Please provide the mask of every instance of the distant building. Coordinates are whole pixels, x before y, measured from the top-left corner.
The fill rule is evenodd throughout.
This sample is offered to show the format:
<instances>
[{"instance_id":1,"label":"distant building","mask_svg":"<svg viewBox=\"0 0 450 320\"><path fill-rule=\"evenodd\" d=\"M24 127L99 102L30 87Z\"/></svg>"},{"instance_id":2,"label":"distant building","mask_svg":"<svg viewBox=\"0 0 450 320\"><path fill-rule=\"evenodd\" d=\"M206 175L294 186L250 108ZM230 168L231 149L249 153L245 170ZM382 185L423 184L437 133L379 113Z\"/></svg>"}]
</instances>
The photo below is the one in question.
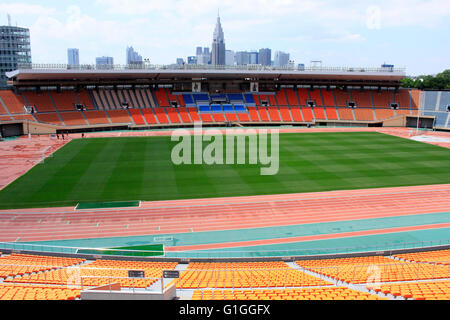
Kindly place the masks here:
<instances>
[{"instance_id":1,"label":"distant building","mask_svg":"<svg viewBox=\"0 0 450 320\"><path fill-rule=\"evenodd\" d=\"M226 50L225 53L225 65L230 65L228 66L234 65L235 61L235 52L231 50Z\"/></svg>"},{"instance_id":2,"label":"distant building","mask_svg":"<svg viewBox=\"0 0 450 320\"><path fill-rule=\"evenodd\" d=\"M143 64L143 60L142 56L137 53L132 46L131 47L127 47L126 52L126 58L127 56L126 64L129 65L139 65Z\"/></svg>"},{"instance_id":3,"label":"distant building","mask_svg":"<svg viewBox=\"0 0 450 320\"><path fill-rule=\"evenodd\" d=\"M67 50L68 56L68 65L71 66L79 66L79 49L75 48L70 48Z\"/></svg>"},{"instance_id":4,"label":"distant building","mask_svg":"<svg viewBox=\"0 0 450 320\"><path fill-rule=\"evenodd\" d=\"M191 65L193 64L197 64L197 56L190 56L188 57L187 58L187 63Z\"/></svg>"},{"instance_id":5,"label":"distant building","mask_svg":"<svg viewBox=\"0 0 450 320\"><path fill-rule=\"evenodd\" d=\"M235 59L237 65L248 65L250 62L250 56L249 52L245 51L238 51L240 52L236 52Z\"/></svg>"},{"instance_id":6,"label":"distant building","mask_svg":"<svg viewBox=\"0 0 450 320\"><path fill-rule=\"evenodd\" d=\"M224 33L221 24L220 20L220 16L218 16L217 19L216 27L213 35L213 39L211 57L211 64L214 65L225 65L225 54L226 50L225 46Z\"/></svg>"},{"instance_id":7,"label":"distant building","mask_svg":"<svg viewBox=\"0 0 450 320\"><path fill-rule=\"evenodd\" d=\"M271 53L271 49L267 48L263 48L259 50L259 64L263 65L264 66L270 66L272 61Z\"/></svg>"},{"instance_id":8,"label":"distant building","mask_svg":"<svg viewBox=\"0 0 450 320\"><path fill-rule=\"evenodd\" d=\"M7 87L7 78L5 73L10 71L17 70L20 64L31 64L32 62L31 56L30 37L29 28L14 27L9 25L10 26L0 26L0 87Z\"/></svg>"},{"instance_id":9,"label":"distant building","mask_svg":"<svg viewBox=\"0 0 450 320\"><path fill-rule=\"evenodd\" d=\"M289 63L290 59L290 55L288 53L280 52L282 51L277 51L275 52L274 61L274 66L281 67L287 66Z\"/></svg>"},{"instance_id":10,"label":"distant building","mask_svg":"<svg viewBox=\"0 0 450 320\"><path fill-rule=\"evenodd\" d=\"M255 51L251 51L250 53L249 51L249 64L258 64L259 62L259 52Z\"/></svg>"},{"instance_id":11,"label":"distant building","mask_svg":"<svg viewBox=\"0 0 450 320\"><path fill-rule=\"evenodd\" d=\"M176 60L176 64L179 65L184 65L185 63L184 59L182 58L177 58Z\"/></svg>"},{"instance_id":12,"label":"distant building","mask_svg":"<svg viewBox=\"0 0 450 320\"><path fill-rule=\"evenodd\" d=\"M201 47L197 47L197 54L196 59L197 57L197 61L196 63L200 65L206 65L210 63L211 57L210 52L208 47L203 48Z\"/></svg>"},{"instance_id":13,"label":"distant building","mask_svg":"<svg viewBox=\"0 0 450 320\"><path fill-rule=\"evenodd\" d=\"M102 69L112 69L114 64L114 60L113 57L108 57L104 56L102 57L97 57L96 60L96 64L97 68Z\"/></svg>"}]
</instances>

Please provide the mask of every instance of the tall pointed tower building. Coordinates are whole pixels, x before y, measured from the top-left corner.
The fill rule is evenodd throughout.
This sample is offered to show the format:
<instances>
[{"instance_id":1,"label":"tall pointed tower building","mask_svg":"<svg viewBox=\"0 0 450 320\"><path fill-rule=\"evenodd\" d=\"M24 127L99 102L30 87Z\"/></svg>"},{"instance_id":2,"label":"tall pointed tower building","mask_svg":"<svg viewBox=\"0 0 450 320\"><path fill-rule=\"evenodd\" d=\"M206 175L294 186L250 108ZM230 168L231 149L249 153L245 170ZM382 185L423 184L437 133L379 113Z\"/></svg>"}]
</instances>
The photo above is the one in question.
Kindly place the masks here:
<instances>
[{"instance_id":1,"label":"tall pointed tower building","mask_svg":"<svg viewBox=\"0 0 450 320\"><path fill-rule=\"evenodd\" d=\"M211 56L211 64L214 65L225 65L225 53L226 51L225 46L224 33L221 24L220 20L220 16L218 14L217 21L217 22L213 37L212 49Z\"/></svg>"}]
</instances>

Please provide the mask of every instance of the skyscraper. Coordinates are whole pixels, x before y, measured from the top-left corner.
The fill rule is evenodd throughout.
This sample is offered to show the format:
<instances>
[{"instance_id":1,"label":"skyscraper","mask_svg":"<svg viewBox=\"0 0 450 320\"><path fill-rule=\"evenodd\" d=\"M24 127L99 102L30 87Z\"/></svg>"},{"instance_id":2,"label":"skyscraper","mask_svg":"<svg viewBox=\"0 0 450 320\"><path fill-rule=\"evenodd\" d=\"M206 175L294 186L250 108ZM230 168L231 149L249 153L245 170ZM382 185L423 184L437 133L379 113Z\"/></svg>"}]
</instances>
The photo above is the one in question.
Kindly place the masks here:
<instances>
[{"instance_id":1,"label":"skyscraper","mask_svg":"<svg viewBox=\"0 0 450 320\"><path fill-rule=\"evenodd\" d=\"M290 55L287 53L285 53L280 51L276 51L275 54L274 61L274 65L279 67L283 67L288 65L289 63Z\"/></svg>"},{"instance_id":2,"label":"skyscraper","mask_svg":"<svg viewBox=\"0 0 450 320\"><path fill-rule=\"evenodd\" d=\"M220 16L218 16L215 30L213 36L212 50L211 57L211 64L214 65L225 65L225 50L226 52L225 46L224 33L221 24L220 20Z\"/></svg>"},{"instance_id":3,"label":"skyscraper","mask_svg":"<svg viewBox=\"0 0 450 320\"><path fill-rule=\"evenodd\" d=\"M225 60L225 64L228 65L234 65L235 59L235 55L234 51L230 50L226 50L225 55L226 56Z\"/></svg>"},{"instance_id":4,"label":"skyscraper","mask_svg":"<svg viewBox=\"0 0 450 320\"><path fill-rule=\"evenodd\" d=\"M79 66L79 49L75 48L69 48L68 51L68 65L71 66Z\"/></svg>"},{"instance_id":5,"label":"skyscraper","mask_svg":"<svg viewBox=\"0 0 450 320\"><path fill-rule=\"evenodd\" d=\"M31 57L30 36L29 29L9 25L7 26L0 26L0 87L6 87L7 79L5 73L11 71L18 69L20 64L32 64Z\"/></svg>"},{"instance_id":6,"label":"skyscraper","mask_svg":"<svg viewBox=\"0 0 450 320\"><path fill-rule=\"evenodd\" d=\"M259 64L263 65L264 66L270 66L272 57L271 56L271 49L267 48L263 48L259 50Z\"/></svg>"},{"instance_id":7,"label":"skyscraper","mask_svg":"<svg viewBox=\"0 0 450 320\"><path fill-rule=\"evenodd\" d=\"M97 57L96 60L96 67L99 69L111 69L113 68L114 62L113 57L108 57L102 56L104 57Z\"/></svg>"},{"instance_id":8,"label":"skyscraper","mask_svg":"<svg viewBox=\"0 0 450 320\"><path fill-rule=\"evenodd\" d=\"M127 47L126 51L127 61L127 65L131 65L134 64L134 65L138 64L142 64L143 62L142 56L137 53L132 46L131 47Z\"/></svg>"}]
</instances>

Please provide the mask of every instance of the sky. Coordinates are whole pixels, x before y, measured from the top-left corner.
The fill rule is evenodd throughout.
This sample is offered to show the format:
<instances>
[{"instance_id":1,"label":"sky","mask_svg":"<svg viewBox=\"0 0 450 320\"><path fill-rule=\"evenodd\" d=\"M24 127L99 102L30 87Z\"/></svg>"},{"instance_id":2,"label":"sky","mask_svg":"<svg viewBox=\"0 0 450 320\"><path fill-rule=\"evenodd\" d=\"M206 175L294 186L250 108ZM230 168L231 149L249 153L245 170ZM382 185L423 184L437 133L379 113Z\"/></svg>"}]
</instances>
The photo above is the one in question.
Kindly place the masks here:
<instances>
[{"instance_id":1,"label":"sky","mask_svg":"<svg viewBox=\"0 0 450 320\"><path fill-rule=\"evenodd\" d=\"M67 63L67 48L79 48L81 64L94 64L97 56L113 56L115 64L126 64L126 46L133 46L136 51L153 64L173 64L177 59L195 55L196 46L211 47L213 33L219 11L225 35L226 48L235 51L246 51L272 48L272 55L277 50L290 53L292 61L310 66L311 61L320 60L325 67L378 67L384 63L393 64L397 67L406 69L407 75L435 74L450 68L450 0L373 0L369 1L325 0L76 0L1 0L0 5L0 25L8 25L7 13L11 16L12 25L30 28L32 57L33 63Z\"/></svg>"}]
</instances>

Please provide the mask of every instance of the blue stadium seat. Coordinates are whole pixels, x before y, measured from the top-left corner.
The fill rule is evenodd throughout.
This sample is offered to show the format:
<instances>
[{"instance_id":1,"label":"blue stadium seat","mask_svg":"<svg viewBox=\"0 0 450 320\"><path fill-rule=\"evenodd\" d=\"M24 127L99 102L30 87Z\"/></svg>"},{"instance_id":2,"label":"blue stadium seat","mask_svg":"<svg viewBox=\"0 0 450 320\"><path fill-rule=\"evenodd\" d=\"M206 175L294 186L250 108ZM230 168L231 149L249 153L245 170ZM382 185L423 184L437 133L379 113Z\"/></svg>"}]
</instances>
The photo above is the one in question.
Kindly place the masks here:
<instances>
[{"instance_id":1,"label":"blue stadium seat","mask_svg":"<svg viewBox=\"0 0 450 320\"><path fill-rule=\"evenodd\" d=\"M184 99L186 105L194 105L195 103L193 99L191 94L184 94L182 95Z\"/></svg>"},{"instance_id":2,"label":"blue stadium seat","mask_svg":"<svg viewBox=\"0 0 450 320\"><path fill-rule=\"evenodd\" d=\"M222 105L224 113L225 112L232 113L236 111L234 110L232 105L230 104L225 104L223 105Z\"/></svg>"},{"instance_id":3,"label":"blue stadium seat","mask_svg":"<svg viewBox=\"0 0 450 320\"><path fill-rule=\"evenodd\" d=\"M234 105L234 108L236 112L241 113L247 113L247 111L244 105Z\"/></svg>"},{"instance_id":4,"label":"blue stadium seat","mask_svg":"<svg viewBox=\"0 0 450 320\"><path fill-rule=\"evenodd\" d=\"M201 105L197 106L199 107L199 112L205 112L210 113L211 111L210 106L208 105Z\"/></svg>"},{"instance_id":5,"label":"blue stadium seat","mask_svg":"<svg viewBox=\"0 0 450 320\"><path fill-rule=\"evenodd\" d=\"M211 108L212 112L223 112L223 111L220 105L216 104L212 104L214 105L211 105Z\"/></svg>"},{"instance_id":6,"label":"blue stadium seat","mask_svg":"<svg viewBox=\"0 0 450 320\"><path fill-rule=\"evenodd\" d=\"M255 105L255 102L252 94L244 94L245 100L248 105L253 105L251 106Z\"/></svg>"}]
</instances>

